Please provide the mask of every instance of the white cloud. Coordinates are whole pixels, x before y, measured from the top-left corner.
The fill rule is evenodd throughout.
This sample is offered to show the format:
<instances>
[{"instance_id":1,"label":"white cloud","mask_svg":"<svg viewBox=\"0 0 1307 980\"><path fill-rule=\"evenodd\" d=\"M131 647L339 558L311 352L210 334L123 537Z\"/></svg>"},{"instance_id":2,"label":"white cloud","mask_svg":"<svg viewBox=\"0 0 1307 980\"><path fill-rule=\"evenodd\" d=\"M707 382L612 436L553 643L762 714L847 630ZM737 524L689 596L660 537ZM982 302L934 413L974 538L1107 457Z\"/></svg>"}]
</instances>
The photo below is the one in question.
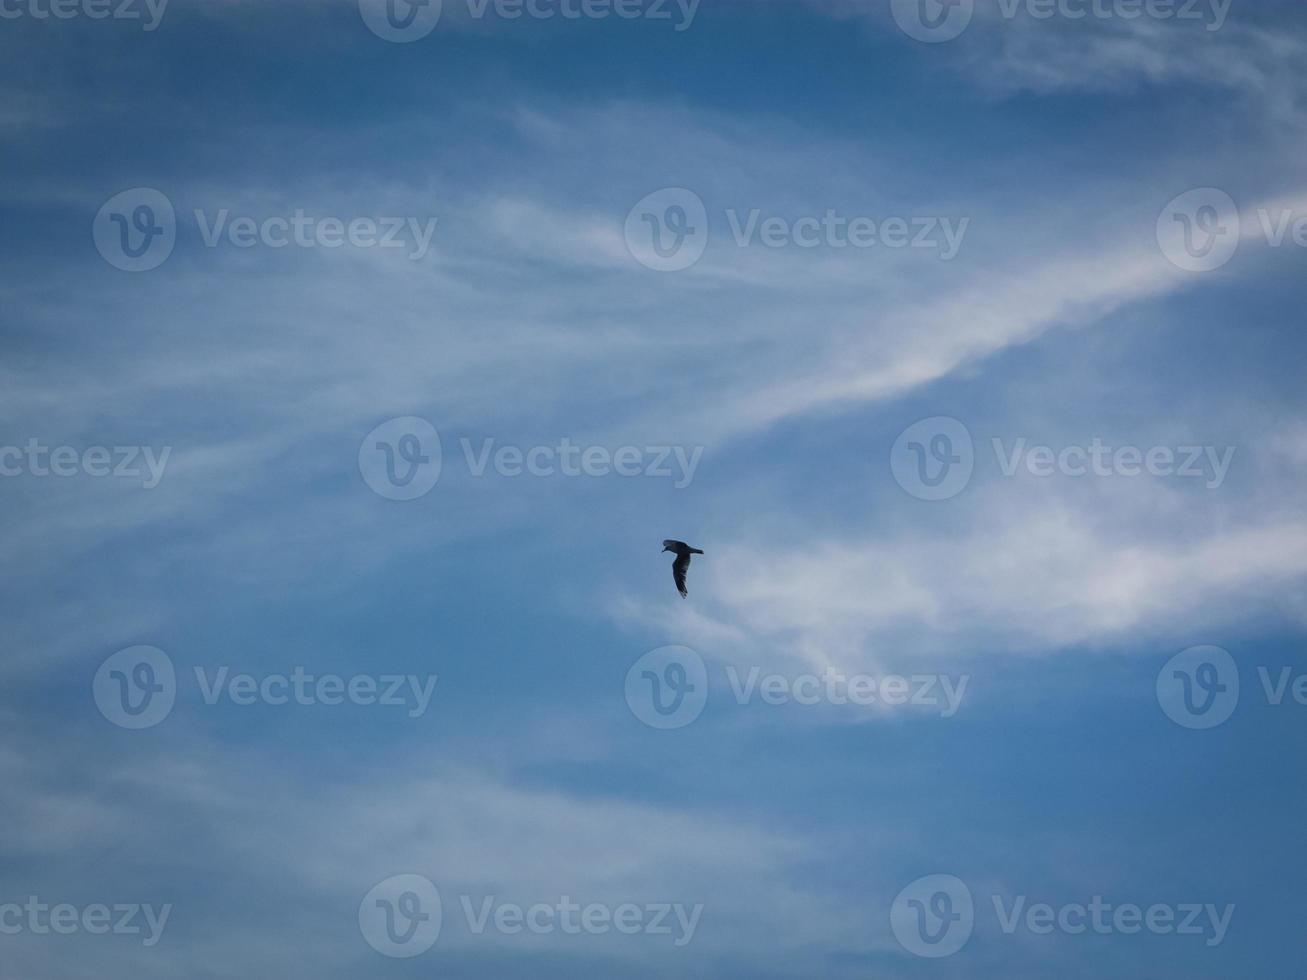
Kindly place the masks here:
<instances>
[{"instance_id":1,"label":"white cloud","mask_svg":"<svg viewBox=\"0 0 1307 980\"><path fill-rule=\"evenodd\" d=\"M468 762L465 769L431 762L425 753L388 754L376 775L336 770L330 784L303 785L245 755L234 757L188 735L175 734L167 745L136 743L128 760L100 750L73 754L50 743L25 761L0 755L1 799L19 834L10 843L26 853L100 854L102 866L42 874L42 898L53 902L93 893L98 901L174 901L172 928L187 938L163 943L142 959L161 968L215 955L232 974L283 958L291 975L310 975L343 962L378 963L354 925L358 904L374 883L399 873L422 874L442 892L445 927L431 958L466 956L493 964L497 955L571 954L629 962L674 962L729 953L762 963L801 955L814 942L830 948L867 946L861 915L834 897L792 885L795 866L821 856L816 842L781 831L753 826L728 814L517 786ZM604 936L472 934L462 919L460 895L479 905L486 896L525 906L567 897L580 904L667 903L705 906L689 949L677 950L665 936ZM119 855L157 852L174 852L170 894L138 867L129 890L115 875ZM172 848L203 853L206 866L243 868L239 882L210 875L204 883L176 884L189 859ZM75 944L49 950L18 940L11 944L12 965L50 963L50 957L85 955ZM60 791L51 792L38 761L60 759ZM7 894L27 894L22 873L2 876Z\"/></svg>"},{"instance_id":2,"label":"white cloud","mask_svg":"<svg viewBox=\"0 0 1307 980\"><path fill-rule=\"evenodd\" d=\"M1031 489L1009 482L939 506L963 508L962 531L956 522L842 535L759 541L740 530L715 544L712 559L695 567L698 612L616 598L611 611L622 622L660 628L667 637L729 662L771 664L800 660L812 666L897 671L941 669L949 662L978 655L1053 654L1074 646L1115 645L1152 652L1201 629L1218 630L1253 617L1296 619L1307 577L1307 519L1291 510L1259 516L1262 504L1238 506L1213 529L1208 509L1172 490L1134 488L1062 494L1045 486Z\"/></svg>"}]
</instances>

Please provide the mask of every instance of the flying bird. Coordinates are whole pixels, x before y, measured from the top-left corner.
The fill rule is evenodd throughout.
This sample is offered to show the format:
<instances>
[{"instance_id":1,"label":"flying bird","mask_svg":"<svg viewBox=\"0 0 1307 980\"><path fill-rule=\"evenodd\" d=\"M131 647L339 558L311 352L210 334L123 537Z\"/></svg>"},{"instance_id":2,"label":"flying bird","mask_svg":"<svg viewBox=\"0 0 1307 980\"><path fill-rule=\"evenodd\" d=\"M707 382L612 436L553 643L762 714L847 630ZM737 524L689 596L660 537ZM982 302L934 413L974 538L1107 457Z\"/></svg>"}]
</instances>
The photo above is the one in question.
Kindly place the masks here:
<instances>
[{"instance_id":1,"label":"flying bird","mask_svg":"<svg viewBox=\"0 0 1307 980\"><path fill-rule=\"evenodd\" d=\"M686 586L686 575L690 565L692 555L696 554L703 555L704 551L692 547L680 541L667 539L663 543L663 552L672 551L676 556L673 566L673 574L676 587L682 597L688 597Z\"/></svg>"}]
</instances>

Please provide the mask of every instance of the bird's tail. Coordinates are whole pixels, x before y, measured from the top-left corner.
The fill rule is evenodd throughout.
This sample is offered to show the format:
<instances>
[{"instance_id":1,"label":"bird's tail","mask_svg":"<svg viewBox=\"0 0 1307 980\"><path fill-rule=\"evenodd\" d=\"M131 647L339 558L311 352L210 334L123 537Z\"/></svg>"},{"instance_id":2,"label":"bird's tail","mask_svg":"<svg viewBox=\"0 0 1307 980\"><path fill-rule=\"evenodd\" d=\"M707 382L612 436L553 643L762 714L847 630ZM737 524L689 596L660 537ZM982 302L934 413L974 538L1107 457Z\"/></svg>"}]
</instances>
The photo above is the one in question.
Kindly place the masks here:
<instances>
[{"instance_id":1,"label":"bird's tail","mask_svg":"<svg viewBox=\"0 0 1307 980\"><path fill-rule=\"evenodd\" d=\"M691 548L688 550L692 554L696 554L703 555L705 552L699 549Z\"/></svg>"}]
</instances>

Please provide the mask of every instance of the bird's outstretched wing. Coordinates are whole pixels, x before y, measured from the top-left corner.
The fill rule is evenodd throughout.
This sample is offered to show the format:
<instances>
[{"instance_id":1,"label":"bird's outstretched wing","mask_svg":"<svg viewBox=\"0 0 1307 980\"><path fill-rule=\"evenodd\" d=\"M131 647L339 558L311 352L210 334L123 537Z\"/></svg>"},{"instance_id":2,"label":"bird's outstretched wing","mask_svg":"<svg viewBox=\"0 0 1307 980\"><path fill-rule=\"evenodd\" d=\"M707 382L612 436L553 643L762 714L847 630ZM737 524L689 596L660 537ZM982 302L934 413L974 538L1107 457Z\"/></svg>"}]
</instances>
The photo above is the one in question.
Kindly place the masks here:
<instances>
[{"instance_id":1,"label":"bird's outstretched wing","mask_svg":"<svg viewBox=\"0 0 1307 980\"><path fill-rule=\"evenodd\" d=\"M673 565L673 573L675 582L678 590L682 597L688 597L688 592L686 586L686 574L690 565L691 558L690 553L686 552L679 555Z\"/></svg>"}]
</instances>

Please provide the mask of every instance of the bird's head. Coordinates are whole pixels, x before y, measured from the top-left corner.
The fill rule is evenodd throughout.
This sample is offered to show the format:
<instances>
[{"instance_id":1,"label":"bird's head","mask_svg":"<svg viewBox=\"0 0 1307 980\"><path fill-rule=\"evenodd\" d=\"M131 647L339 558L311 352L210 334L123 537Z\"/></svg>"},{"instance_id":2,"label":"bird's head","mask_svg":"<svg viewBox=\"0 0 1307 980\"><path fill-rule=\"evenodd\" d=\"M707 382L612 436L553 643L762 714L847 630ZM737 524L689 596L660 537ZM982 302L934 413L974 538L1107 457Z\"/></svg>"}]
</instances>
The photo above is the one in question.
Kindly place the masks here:
<instances>
[{"instance_id":1,"label":"bird's head","mask_svg":"<svg viewBox=\"0 0 1307 980\"><path fill-rule=\"evenodd\" d=\"M661 552L669 552L675 550L669 545L665 544Z\"/></svg>"}]
</instances>

